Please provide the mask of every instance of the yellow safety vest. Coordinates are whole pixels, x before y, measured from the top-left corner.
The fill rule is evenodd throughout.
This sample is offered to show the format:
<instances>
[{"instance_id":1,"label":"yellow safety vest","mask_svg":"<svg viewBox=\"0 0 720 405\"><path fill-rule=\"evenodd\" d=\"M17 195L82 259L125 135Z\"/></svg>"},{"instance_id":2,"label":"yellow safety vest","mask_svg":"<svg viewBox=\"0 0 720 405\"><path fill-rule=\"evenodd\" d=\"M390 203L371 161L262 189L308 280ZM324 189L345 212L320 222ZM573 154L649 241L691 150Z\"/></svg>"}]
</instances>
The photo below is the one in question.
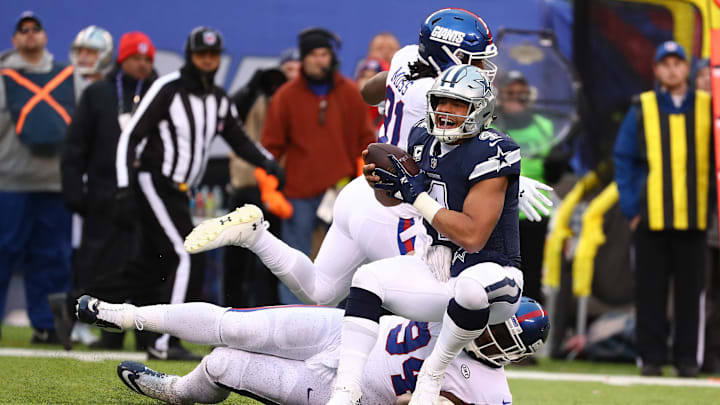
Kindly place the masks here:
<instances>
[{"instance_id":1,"label":"yellow safety vest","mask_svg":"<svg viewBox=\"0 0 720 405\"><path fill-rule=\"evenodd\" d=\"M650 230L705 230L707 224L708 192L710 177L710 138L711 132L710 95L701 91L695 92L695 104L684 113L667 113L658 108L656 91L648 91L640 95L642 119L638 133L640 150L647 163L648 175L641 199L642 213L646 218Z\"/></svg>"}]
</instances>

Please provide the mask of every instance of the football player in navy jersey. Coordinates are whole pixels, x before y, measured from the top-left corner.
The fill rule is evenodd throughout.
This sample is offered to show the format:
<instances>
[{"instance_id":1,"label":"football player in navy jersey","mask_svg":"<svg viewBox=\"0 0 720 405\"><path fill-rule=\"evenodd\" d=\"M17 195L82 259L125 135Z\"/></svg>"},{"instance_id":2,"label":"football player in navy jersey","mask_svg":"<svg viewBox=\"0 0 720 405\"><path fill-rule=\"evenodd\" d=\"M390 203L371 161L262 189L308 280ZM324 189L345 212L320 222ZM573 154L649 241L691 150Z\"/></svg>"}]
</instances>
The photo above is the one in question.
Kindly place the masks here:
<instances>
[{"instance_id":1,"label":"football player in navy jersey","mask_svg":"<svg viewBox=\"0 0 720 405\"><path fill-rule=\"evenodd\" d=\"M376 200L373 190L363 177L357 177L342 189L333 208L333 222L314 261L267 232L261 208L251 205L247 205L198 226L186 238L185 247L192 254L228 245L241 246L251 250L302 302L334 306L348 296L354 272L361 264L400 255L410 254L425 258L431 268L440 276L447 272L452 258L450 248L438 244L428 248L426 230L422 223L422 217L413 206L397 200L398 204L392 207L383 206ZM385 129L379 140L406 149L413 125L426 116L426 96L441 71L455 65L476 64L491 79L496 69L488 59L496 54L497 50L487 24L478 16L466 10L446 8L432 13L421 23L421 32L418 44L405 46L393 56L391 66L392 75L378 83L382 98L387 96ZM550 213L544 205L551 206L552 202L537 190L551 190L543 184L521 176L519 183L519 207L530 220L541 220L541 213Z\"/></svg>"},{"instance_id":2,"label":"football player in navy jersey","mask_svg":"<svg viewBox=\"0 0 720 405\"><path fill-rule=\"evenodd\" d=\"M359 268L353 278L343 323L341 355L334 392L329 404L356 404L361 398L360 388L367 357L377 338L379 318L384 309L416 321L442 321L443 325L437 344L420 369L411 404L433 404L437 401L445 371L452 360L488 326L504 322L512 316L520 303L523 281L520 265L518 218L518 179L520 172L520 148L509 136L488 128L493 116L495 93L487 77L479 67L458 64L441 73L427 94L427 118L412 129L407 150L421 169L417 175L412 175L391 155L397 173L377 169L371 164L364 167L367 180L377 189L382 189L412 205L422 214L434 241L452 250L452 264L448 281L437 280L424 261L415 256L400 256L371 263Z\"/></svg>"}]
</instances>

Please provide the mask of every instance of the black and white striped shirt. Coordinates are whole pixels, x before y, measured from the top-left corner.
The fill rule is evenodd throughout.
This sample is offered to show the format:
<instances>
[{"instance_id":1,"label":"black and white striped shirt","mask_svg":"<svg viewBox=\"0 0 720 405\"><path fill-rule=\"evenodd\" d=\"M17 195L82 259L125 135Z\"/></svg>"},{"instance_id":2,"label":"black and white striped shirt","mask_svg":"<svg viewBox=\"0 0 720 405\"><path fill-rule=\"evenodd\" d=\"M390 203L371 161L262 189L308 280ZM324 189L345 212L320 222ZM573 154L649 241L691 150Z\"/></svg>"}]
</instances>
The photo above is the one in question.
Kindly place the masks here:
<instances>
[{"instance_id":1,"label":"black and white striped shirt","mask_svg":"<svg viewBox=\"0 0 720 405\"><path fill-rule=\"evenodd\" d=\"M140 103L137 110L119 138L116 159L117 181L118 188L128 187L132 180L135 161L139 160L139 170L161 174L176 183L193 187L201 181L207 165L211 143L216 134L222 135L236 154L254 165L261 166L267 159L247 136L232 110L230 102L224 90L216 86L204 94L191 93L183 84L181 71L177 71L161 77L156 80Z\"/></svg>"}]
</instances>

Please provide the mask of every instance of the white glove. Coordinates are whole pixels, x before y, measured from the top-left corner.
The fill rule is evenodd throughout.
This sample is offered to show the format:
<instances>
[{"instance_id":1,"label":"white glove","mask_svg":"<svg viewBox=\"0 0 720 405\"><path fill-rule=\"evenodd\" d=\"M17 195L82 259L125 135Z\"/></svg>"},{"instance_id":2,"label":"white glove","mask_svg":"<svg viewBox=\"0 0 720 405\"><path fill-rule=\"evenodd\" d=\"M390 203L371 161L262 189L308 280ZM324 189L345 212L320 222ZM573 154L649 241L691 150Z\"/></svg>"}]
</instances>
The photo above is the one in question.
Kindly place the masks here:
<instances>
[{"instance_id":1,"label":"white glove","mask_svg":"<svg viewBox=\"0 0 720 405\"><path fill-rule=\"evenodd\" d=\"M528 219L533 222L538 222L542 220L541 214L550 215L549 207L553 206L553 202L538 190L552 191L553 188L543 183L520 175L519 194L518 199L520 211L525 214Z\"/></svg>"}]
</instances>

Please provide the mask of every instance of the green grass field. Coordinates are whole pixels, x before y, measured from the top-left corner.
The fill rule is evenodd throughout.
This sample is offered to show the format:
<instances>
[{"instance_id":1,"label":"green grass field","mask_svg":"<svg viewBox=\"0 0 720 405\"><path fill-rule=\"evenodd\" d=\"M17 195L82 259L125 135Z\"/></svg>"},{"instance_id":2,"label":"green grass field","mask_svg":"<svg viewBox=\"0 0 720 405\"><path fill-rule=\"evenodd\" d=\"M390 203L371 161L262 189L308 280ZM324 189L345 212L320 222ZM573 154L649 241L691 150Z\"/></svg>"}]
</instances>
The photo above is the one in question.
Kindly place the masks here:
<instances>
[{"instance_id":1,"label":"green grass field","mask_svg":"<svg viewBox=\"0 0 720 405\"><path fill-rule=\"evenodd\" d=\"M157 404L157 402L133 393L120 382L115 371L118 361L91 362L60 358L38 358L0 357L0 404ZM515 405L589 405L680 404L684 405L705 404L720 404L720 388L692 387L655 386L642 385L622 386L591 382L547 381L518 379L510 378L510 385ZM613 375L637 375L636 367L627 364L591 363L582 361L568 362L543 359L537 367L511 367L510 370ZM3 327L0 348L23 348L59 350L60 346L48 345L30 345L30 328ZM170 374L184 374L193 369L196 363L188 362L148 361L150 367ZM258 404L233 393L224 404ZM188 345L195 353L204 354L210 350L206 347ZM132 342L128 339L126 347L132 347ZM668 368L665 375L671 375Z\"/></svg>"}]
</instances>

